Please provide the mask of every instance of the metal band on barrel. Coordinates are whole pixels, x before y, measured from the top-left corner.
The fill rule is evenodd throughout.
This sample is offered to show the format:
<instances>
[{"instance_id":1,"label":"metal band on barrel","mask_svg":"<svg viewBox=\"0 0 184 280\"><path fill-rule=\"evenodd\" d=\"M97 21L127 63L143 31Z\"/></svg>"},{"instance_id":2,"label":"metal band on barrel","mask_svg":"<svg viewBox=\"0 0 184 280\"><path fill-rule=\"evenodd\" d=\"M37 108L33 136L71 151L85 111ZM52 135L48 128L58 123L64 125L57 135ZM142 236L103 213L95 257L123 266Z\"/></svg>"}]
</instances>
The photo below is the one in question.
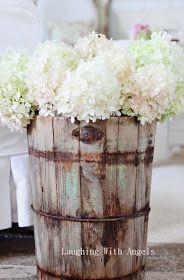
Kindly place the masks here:
<instances>
[{"instance_id":1,"label":"metal band on barrel","mask_svg":"<svg viewBox=\"0 0 184 280\"><path fill-rule=\"evenodd\" d=\"M31 206L33 211L37 214L41 216L49 218L55 220L69 221L78 222L95 222L93 223L102 222L111 222L126 221L132 219L138 218L144 216L148 216L148 215L150 211L150 207L148 206L140 210L129 215L124 216L120 217L104 217L100 218L84 217L79 217L63 216L55 215L41 211L35 209L33 208L35 207Z\"/></svg>"},{"instance_id":2,"label":"metal band on barrel","mask_svg":"<svg viewBox=\"0 0 184 280\"><path fill-rule=\"evenodd\" d=\"M138 166L140 162L144 162L146 164L152 163L153 159L154 147L150 146L143 152L142 151L122 152L113 152L91 153L80 153L76 154L58 151L57 150L49 151L43 151L36 149L32 147L29 147L29 154L32 156L39 158L43 158L49 161L52 161L57 163L64 162L92 162L112 164L120 164L118 163L127 164L132 164L136 166Z\"/></svg>"},{"instance_id":3,"label":"metal band on barrel","mask_svg":"<svg viewBox=\"0 0 184 280\"><path fill-rule=\"evenodd\" d=\"M91 280L95 279L100 280L119 280L128 279L128 278L132 279L132 277L136 276L143 271L144 271L145 267L145 265L144 265L138 270L126 275L120 276L122 277L108 278L104 279L100 278L99 279L95 278L91 279L83 278L76 278L75 276L75 278L67 276L58 275L52 272L45 271L45 270L39 267L39 265L37 265L37 270L38 268L39 273L41 273L41 275L45 275L44 274L51 277L63 280L77 280L75 279L82 280Z\"/></svg>"}]
</instances>

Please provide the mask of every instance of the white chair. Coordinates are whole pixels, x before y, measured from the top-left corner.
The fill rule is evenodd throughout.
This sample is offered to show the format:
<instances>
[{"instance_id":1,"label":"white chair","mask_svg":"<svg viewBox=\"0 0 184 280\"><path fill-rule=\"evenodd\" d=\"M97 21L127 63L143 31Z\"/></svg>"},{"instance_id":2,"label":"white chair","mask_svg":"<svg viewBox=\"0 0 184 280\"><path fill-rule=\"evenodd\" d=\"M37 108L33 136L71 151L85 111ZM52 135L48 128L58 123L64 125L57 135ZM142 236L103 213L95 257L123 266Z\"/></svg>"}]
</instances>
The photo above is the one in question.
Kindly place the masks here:
<instances>
[{"instance_id":1,"label":"white chair","mask_svg":"<svg viewBox=\"0 0 184 280\"><path fill-rule=\"evenodd\" d=\"M18 222L20 227L29 226L32 224L32 220L30 208L31 201L30 188L28 182L28 163L26 130L22 133L13 133L6 127L0 129L0 229L10 228L13 222ZM8 47L33 49L41 40L41 25L34 5L32 0L0 0L0 52L1 52Z\"/></svg>"},{"instance_id":2,"label":"white chair","mask_svg":"<svg viewBox=\"0 0 184 280\"><path fill-rule=\"evenodd\" d=\"M38 0L37 5L38 11L42 19L44 28L44 39L54 39L64 41L64 42L74 44L78 38L89 33L97 28L98 23L98 19L97 10L92 0L66 0L68 1L62 0Z\"/></svg>"}]
</instances>

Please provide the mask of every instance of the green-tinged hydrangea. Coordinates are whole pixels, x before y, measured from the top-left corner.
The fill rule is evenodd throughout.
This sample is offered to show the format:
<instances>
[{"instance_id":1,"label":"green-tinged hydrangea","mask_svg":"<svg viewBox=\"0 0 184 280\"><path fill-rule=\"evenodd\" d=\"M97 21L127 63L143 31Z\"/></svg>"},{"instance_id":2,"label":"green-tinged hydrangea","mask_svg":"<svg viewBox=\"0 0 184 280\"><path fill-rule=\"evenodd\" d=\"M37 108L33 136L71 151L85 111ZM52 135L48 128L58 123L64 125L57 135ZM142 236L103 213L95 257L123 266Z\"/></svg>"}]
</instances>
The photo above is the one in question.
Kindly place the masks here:
<instances>
[{"instance_id":1,"label":"green-tinged hydrangea","mask_svg":"<svg viewBox=\"0 0 184 280\"><path fill-rule=\"evenodd\" d=\"M172 116L180 113L184 111L184 53L182 48L174 42L171 41L171 37L165 32L161 32L157 33L153 33L150 40L139 40L134 42L129 48L130 53L135 57L137 71L143 67L151 65L163 65L167 67L168 71L172 72L176 79L176 85L173 91L173 98L169 102L162 114L155 115L155 120L164 120ZM147 73L144 73L146 80ZM158 87L162 85L158 83ZM157 71L156 66L154 71ZM158 69L159 72L159 66ZM154 110L154 108L151 109Z\"/></svg>"},{"instance_id":2,"label":"green-tinged hydrangea","mask_svg":"<svg viewBox=\"0 0 184 280\"><path fill-rule=\"evenodd\" d=\"M150 64L163 64L168 65L170 64L171 56L171 48L174 44L170 42L170 38L166 33L162 33L160 32L158 33L153 33L151 37L151 40L144 40L144 39L133 41L135 42L131 44L129 49L132 54L135 58L137 67L141 67Z\"/></svg>"},{"instance_id":3,"label":"green-tinged hydrangea","mask_svg":"<svg viewBox=\"0 0 184 280\"><path fill-rule=\"evenodd\" d=\"M13 50L9 50L0 56L0 125L6 125L12 130L20 130L28 124L34 113L34 107L31 103L28 97L28 89L26 85L25 78L28 62L28 54L24 51Z\"/></svg>"}]
</instances>

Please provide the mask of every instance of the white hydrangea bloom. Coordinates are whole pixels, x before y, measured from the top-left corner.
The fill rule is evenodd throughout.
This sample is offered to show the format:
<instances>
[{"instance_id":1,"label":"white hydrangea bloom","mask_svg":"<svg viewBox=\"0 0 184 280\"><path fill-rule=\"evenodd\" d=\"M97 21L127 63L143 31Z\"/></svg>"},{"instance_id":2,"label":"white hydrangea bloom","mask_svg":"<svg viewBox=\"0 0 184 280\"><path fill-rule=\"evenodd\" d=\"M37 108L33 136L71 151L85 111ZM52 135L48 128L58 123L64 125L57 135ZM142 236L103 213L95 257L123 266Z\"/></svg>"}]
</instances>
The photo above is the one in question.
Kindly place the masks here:
<instances>
[{"instance_id":1,"label":"white hydrangea bloom","mask_svg":"<svg viewBox=\"0 0 184 280\"><path fill-rule=\"evenodd\" d=\"M50 115L54 115L53 108L54 100L58 93L58 90L61 86L63 81L65 80L67 71L71 71L75 69L79 61L79 57L74 49L61 42L48 41L39 45L34 51L30 59L27 76L27 83L29 90L29 94L34 103L39 106L39 114L45 116Z\"/></svg>"},{"instance_id":2,"label":"white hydrangea bloom","mask_svg":"<svg viewBox=\"0 0 184 280\"><path fill-rule=\"evenodd\" d=\"M153 33L151 39L152 40L140 40L136 41L131 45L130 50L131 54L134 56L136 63L137 68L148 65L153 64L161 64L165 65L170 68L174 75L176 75L177 80L176 91L175 93L176 97L170 105L162 118L164 119L180 113L184 111L184 57L184 53L183 49L174 42L171 42L171 37L165 32L160 32L158 33Z\"/></svg>"},{"instance_id":3,"label":"white hydrangea bloom","mask_svg":"<svg viewBox=\"0 0 184 280\"><path fill-rule=\"evenodd\" d=\"M120 101L122 105L122 114L130 116L136 116L139 121L143 124L147 122L151 122L155 120L160 120L166 112L170 105L176 98L176 90L177 78L172 72L169 67L162 64L151 64L146 66L138 68L136 72L132 74L129 80L123 85L122 90L121 100Z\"/></svg>"},{"instance_id":4,"label":"white hydrangea bloom","mask_svg":"<svg viewBox=\"0 0 184 280\"><path fill-rule=\"evenodd\" d=\"M130 74L134 72L135 70L135 62L133 58L122 48L117 46L112 46L112 47L99 53L99 54L97 57L105 62L117 78L120 83L121 84L129 78Z\"/></svg>"},{"instance_id":5,"label":"white hydrangea bloom","mask_svg":"<svg viewBox=\"0 0 184 280\"><path fill-rule=\"evenodd\" d=\"M118 79L121 84L129 75L129 74L133 72L135 68L135 62L133 56L130 55L126 50L121 47L114 45L113 41L106 38L105 35L100 34L96 34L94 31L93 33L87 36L80 40L79 41L75 47L79 54L81 58L82 59L86 61L91 60L97 57L106 63L111 69Z\"/></svg>"},{"instance_id":6,"label":"white hydrangea bloom","mask_svg":"<svg viewBox=\"0 0 184 280\"><path fill-rule=\"evenodd\" d=\"M161 32L157 33L156 32L152 34L151 39L152 40L145 40L143 39L134 41L130 46L130 51L133 55L135 58L137 67L141 67L150 64L154 63L159 64L163 64L168 65L170 62L170 51L173 45L175 45L174 43L170 41L171 37L166 33L165 32Z\"/></svg>"},{"instance_id":7,"label":"white hydrangea bloom","mask_svg":"<svg viewBox=\"0 0 184 280\"><path fill-rule=\"evenodd\" d=\"M68 73L66 80L64 81L57 98L57 113L67 117L71 117L72 121L76 118L79 120L84 120L87 122L91 121L95 122L98 118L103 120L109 118L112 114L116 114L120 115L119 109L120 109L119 101L120 95L120 86L117 79L112 72L105 63L97 59L93 59L95 60L85 62L81 61L78 67L75 71Z\"/></svg>"},{"instance_id":8,"label":"white hydrangea bloom","mask_svg":"<svg viewBox=\"0 0 184 280\"><path fill-rule=\"evenodd\" d=\"M108 49L113 47L114 46L112 40L108 40L105 35L101 34L98 34L94 32L92 32L92 33L87 36L86 36L79 40L77 44L75 46L76 51L78 52L81 59L86 60L90 60L97 56L98 54L107 50Z\"/></svg>"},{"instance_id":9,"label":"white hydrangea bloom","mask_svg":"<svg viewBox=\"0 0 184 280\"><path fill-rule=\"evenodd\" d=\"M31 103L28 97L28 91L25 80L25 76L27 69L28 59L28 55L23 51L9 50L0 56L0 125L4 125L8 126L12 130L20 130L28 124L33 115L34 108Z\"/></svg>"}]
</instances>

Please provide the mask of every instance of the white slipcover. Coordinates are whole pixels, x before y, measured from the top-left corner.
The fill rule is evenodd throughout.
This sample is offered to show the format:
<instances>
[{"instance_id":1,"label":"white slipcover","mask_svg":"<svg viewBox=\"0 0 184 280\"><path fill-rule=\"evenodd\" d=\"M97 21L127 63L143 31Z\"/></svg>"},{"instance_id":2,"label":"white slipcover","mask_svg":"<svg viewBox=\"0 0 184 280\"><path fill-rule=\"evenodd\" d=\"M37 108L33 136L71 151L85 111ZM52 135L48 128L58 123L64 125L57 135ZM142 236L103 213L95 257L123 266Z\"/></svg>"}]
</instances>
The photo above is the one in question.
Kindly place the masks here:
<instances>
[{"instance_id":1,"label":"white slipcover","mask_svg":"<svg viewBox=\"0 0 184 280\"><path fill-rule=\"evenodd\" d=\"M23 227L26 226L30 226L32 222L30 207L31 200L30 189L28 182L28 167L27 144L26 130L22 133L13 133L6 127L0 127L0 229L3 229L11 227L12 222L19 222L19 226ZM0 52L1 52L8 47L33 49L41 40L41 25L38 17L37 12L32 0L0 0Z\"/></svg>"}]
</instances>

